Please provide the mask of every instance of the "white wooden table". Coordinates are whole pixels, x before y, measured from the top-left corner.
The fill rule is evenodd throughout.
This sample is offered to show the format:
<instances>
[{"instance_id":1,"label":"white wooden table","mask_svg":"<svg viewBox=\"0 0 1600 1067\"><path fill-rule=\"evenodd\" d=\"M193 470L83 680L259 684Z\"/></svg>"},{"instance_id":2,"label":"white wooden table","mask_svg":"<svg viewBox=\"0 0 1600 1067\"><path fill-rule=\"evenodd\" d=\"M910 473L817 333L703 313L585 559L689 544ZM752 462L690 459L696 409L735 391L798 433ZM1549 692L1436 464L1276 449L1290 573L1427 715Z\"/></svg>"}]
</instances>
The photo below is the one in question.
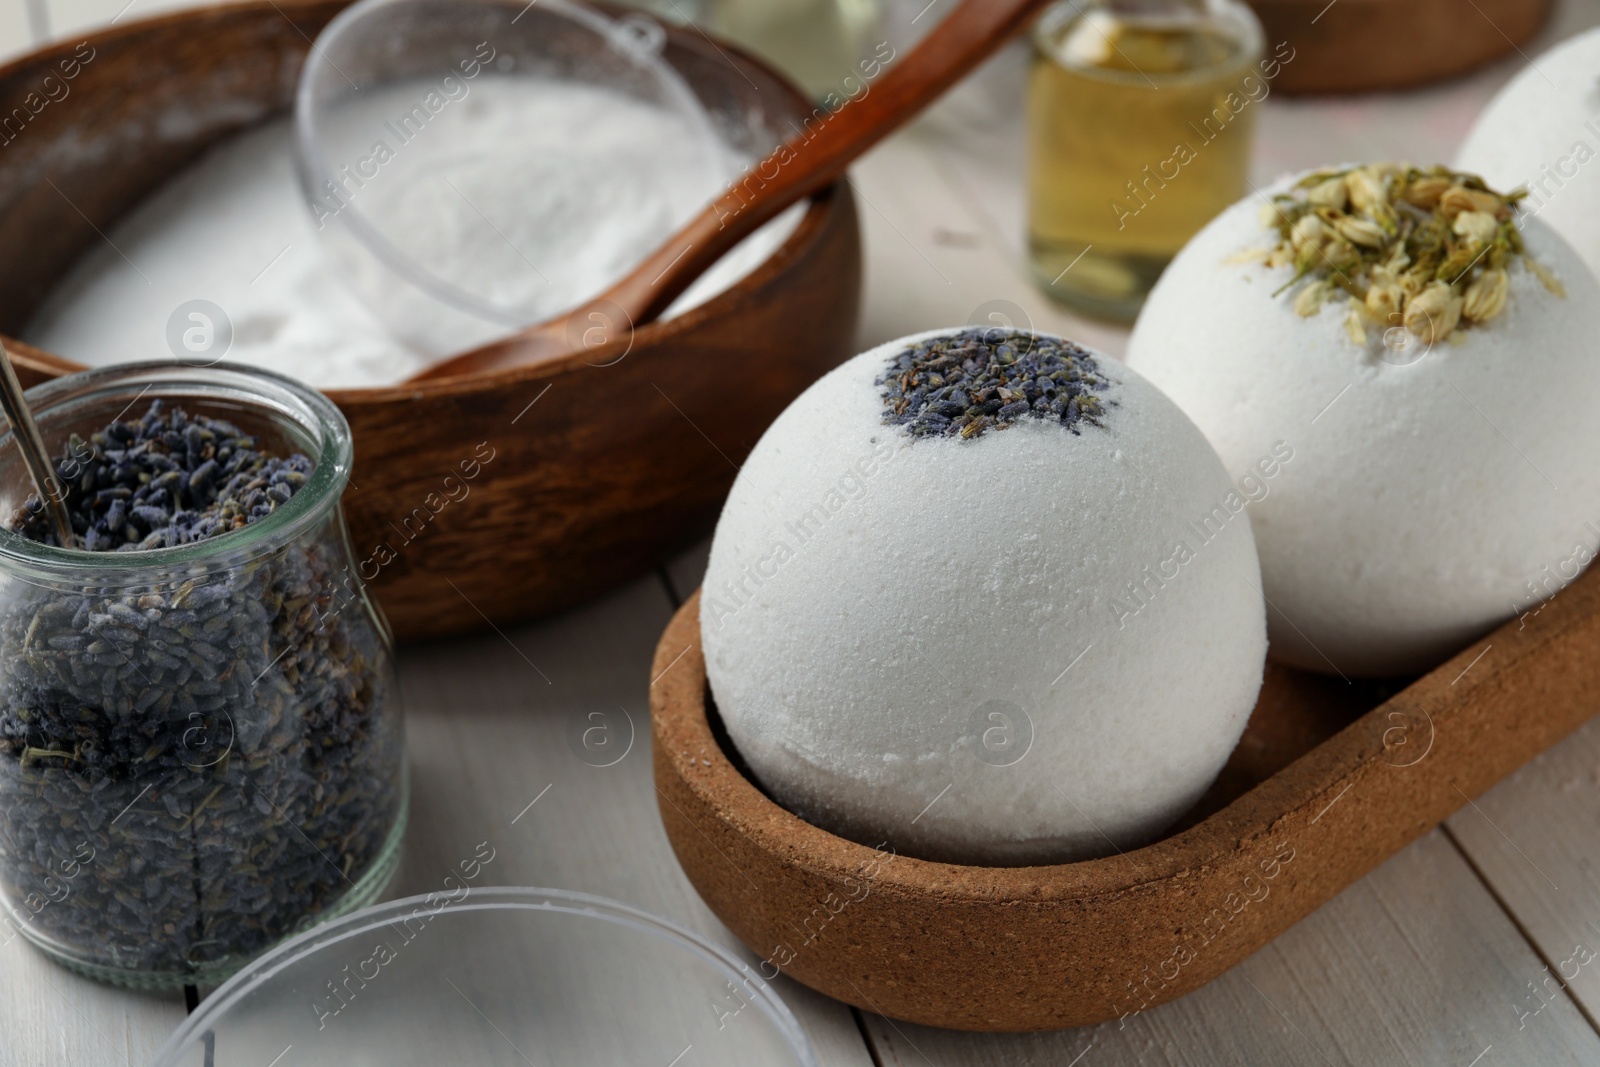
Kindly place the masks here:
<instances>
[{"instance_id":1,"label":"white wooden table","mask_svg":"<svg viewBox=\"0 0 1600 1067\"><path fill-rule=\"evenodd\" d=\"M1493 789L1223 978L1182 1000L1118 1024L1029 1036L966 1035L915 1027L854 1010L791 984L783 989L827 1065L1254 1065L1419 1064L1463 1066L1600 1063L1600 966L1573 967L1600 943L1600 726L1596 722ZM405 856L392 896L426 892L465 844L497 825L502 883L582 889L644 907L736 946L689 886L660 831L651 779L647 720L650 653L676 602L698 583L705 547L565 617L403 650L401 664L408 705L414 799ZM981 72L918 124L882 146L854 170L869 253L862 346L922 328L964 322L990 301L1009 301L1031 323L1120 353L1125 331L1077 319L1037 294L1023 268L1019 54L1012 52ZM0 948L0 1067L144 1063L185 1014L183 999L135 995L88 982L49 962L19 940ZM1518 57L1471 79L1420 93L1342 101L1265 101L1255 170L1258 183L1286 169L1347 160L1447 161L1481 103L1526 61ZM128 0L0 0L0 55L112 19ZM600 769L579 761L566 740L595 711L632 720L636 744L620 763ZM1600 20L1600 0L1566 0L1538 48ZM136 0L125 18L176 5L170 0ZM1482 17L1462 0L1462 19Z\"/></svg>"}]
</instances>

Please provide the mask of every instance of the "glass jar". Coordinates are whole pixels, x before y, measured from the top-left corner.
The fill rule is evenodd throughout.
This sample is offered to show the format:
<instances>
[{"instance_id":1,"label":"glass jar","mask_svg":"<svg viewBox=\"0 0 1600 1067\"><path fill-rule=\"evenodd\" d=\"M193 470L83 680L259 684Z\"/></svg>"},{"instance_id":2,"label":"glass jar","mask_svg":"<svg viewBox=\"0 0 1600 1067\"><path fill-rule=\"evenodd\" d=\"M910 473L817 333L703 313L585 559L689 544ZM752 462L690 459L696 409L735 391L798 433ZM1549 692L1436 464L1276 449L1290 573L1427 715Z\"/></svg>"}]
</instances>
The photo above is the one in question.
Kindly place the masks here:
<instances>
[{"instance_id":1,"label":"glass jar","mask_svg":"<svg viewBox=\"0 0 1600 1067\"><path fill-rule=\"evenodd\" d=\"M1094 315L1130 322L1171 257L1210 219L1245 194L1256 114L1269 91L1268 81L1294 53L1263 58L1262 31L1253 11L1235 0L1067 0L1046 10L1036 25L1028 99L1029 149L1029 239L1032 270L1041 288L1057 300Z\"/></svg>"},{"instance_id":2,"label":"glass jar","mask_svg":"<svg viewBox=\"0 0 1600 1067\"><path fill-rule=\"evenodd\" d=\"M137 421L152 402L232 423L272 456L304 455L312 466L299 489L264 518L224 535L173 547L120 552L56 548L0 528L0 941L23 936L62 962L97 978L150 989L215 982L286 937L377 898L395 869L407 806L402 717L389 630L354 566L340 501L353 462L350 427L329 399L284 377L239 367L153 363L104 368L31 389L29 399L69 493L84 491L78 434L86 438L116 420ZM0 517L20 518L31 493L19 454L8 435L0 437Z\"/></svg>"}]
</instances>

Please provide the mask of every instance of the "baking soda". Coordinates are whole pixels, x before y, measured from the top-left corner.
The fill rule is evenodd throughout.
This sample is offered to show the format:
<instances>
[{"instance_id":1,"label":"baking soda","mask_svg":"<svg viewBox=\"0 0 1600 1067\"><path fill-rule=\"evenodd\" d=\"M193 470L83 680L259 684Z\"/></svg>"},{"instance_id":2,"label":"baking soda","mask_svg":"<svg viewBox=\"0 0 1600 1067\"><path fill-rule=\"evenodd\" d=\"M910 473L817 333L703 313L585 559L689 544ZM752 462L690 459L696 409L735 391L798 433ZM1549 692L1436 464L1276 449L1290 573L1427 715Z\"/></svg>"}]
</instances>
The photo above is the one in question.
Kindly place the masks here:
<instances>
[{"instance_id":1,"label":"baking soda","mask_svg":"<svg viewBox=\"0 0 1600 1067\"><path fill-rule=\"evenodd\" d=\"M341 179L342 205L324 190L309 208L294 171L292 121L276 119L223 142L136 208L89 251L45 302L23 335L30 343L91 366L180 355L259 365L328 389L396 383L444 355L512 332L512 324L484 322L447 335L457 343L435 352L403 339L346 284L353 270L331 253L318 226L339 227L338 210L355 211L392 244L445 281L489 301L525 323L543 321L603 291L700 209L737 171L741 159L706 155L687 123L673 114L607 89L535 78L484 75L424 125L402 123L421 85L386 86L335 118L353 151L329 163ZM754 269L791 233L805 207L796 206L735 249L675 303L668 317L716 296ZM170 324L176 310L197 299L219 306L232 330L225 352L174 348L189 320ZM376 136L386 141L381 166L372 150Z\"/></svg>"}]
</instances>

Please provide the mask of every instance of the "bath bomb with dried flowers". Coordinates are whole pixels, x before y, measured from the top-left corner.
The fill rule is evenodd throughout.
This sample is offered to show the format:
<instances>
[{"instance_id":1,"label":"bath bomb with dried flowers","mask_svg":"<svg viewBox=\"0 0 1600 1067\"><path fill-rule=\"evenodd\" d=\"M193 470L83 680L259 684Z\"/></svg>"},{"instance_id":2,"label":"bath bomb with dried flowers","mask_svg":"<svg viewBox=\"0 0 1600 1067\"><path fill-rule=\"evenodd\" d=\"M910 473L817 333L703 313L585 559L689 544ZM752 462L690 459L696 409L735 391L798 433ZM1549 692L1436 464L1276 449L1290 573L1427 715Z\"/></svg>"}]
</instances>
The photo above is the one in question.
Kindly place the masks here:
<instances>
[{"instance_id":1,"label":"bath bomb with dried flowers","mask_svg":"<svg viewBox=\"0 0 1600 1067\"><path fill-rule=\"evenodd\" d=\"M1457 165L1505 188L1524 188L1528 193L1520 205L1524 215L1536 215L1563 235L1596 274L1600 274L1600 72L1600 28L1567 39L1538 58L1502 88L1482 112L1458 153Z\"/></svg>"},{"instance_id":2,"label":"bath bomb with dried flowers","mask_svg":"<svg viewBox=\"0 0 1600 1067\"><path fill-rule=\"evenodd\" d=\"M1258 694L1265 655L1265 622L1256 555L1244 503L1199 430L1160 392L1116 362L1053 336L982 329L917 334L863 353L814 384L768 429L742 467L718 525L701 599L702 638L711 690L731 739L764 789L803 818L854 840L938 861L1025 866L1106 853L1156 834L1200 798L1235 746Z\"/></svg>"},{"instance_id":3,"label":"bath bomb with dried flowers","mask_svg":"<svg viewBox=\"0 0 1600 1067\"><path fill-rule=\"evenodd\" d=\"M1274 447L1285 441L1295 454L1248 509L1259 546L1274 659L1322 672L1383 677L1426 670L1499 623L1554 595L1595 554L1600 531L1600 364L1593 347L1600 334L1600 285L1571 247L1539 219L1518 219L1516 194L1503 196L1472 175L1436 168L1374 165L1308 173L1231 207L1186 245L1155 288L1129 340L1128 363L1163 389L1201 426L1234 477L1256 476Z\"/></svg>"}]
</instances>

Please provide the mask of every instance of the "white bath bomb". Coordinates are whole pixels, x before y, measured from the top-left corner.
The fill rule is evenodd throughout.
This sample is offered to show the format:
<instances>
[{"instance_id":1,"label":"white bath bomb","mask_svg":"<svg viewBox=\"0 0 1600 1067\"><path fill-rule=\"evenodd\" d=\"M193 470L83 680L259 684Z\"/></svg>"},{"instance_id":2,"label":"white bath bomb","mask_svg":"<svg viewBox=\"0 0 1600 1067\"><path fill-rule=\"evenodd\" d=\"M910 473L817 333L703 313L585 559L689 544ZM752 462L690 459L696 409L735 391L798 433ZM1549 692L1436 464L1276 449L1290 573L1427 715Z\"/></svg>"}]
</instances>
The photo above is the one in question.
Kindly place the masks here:
<instances>
[{"instance_id":1,"label":"white bath bomb","mask_svg":"<svg viewBox=\"0 0 1600 1067\"><path fill-rule=\"evenodd\" d=\"M1596 274L1600 272L1600 137L1600 28L1564 41L1529 64L1496 95L1482 112L1458 153L1458 168L1481 175L1494 187L1509 190L1522 185L1529 193L1522 205L1526 213L1538 216L1564 236Z\"/></svg>"},{"instance_id":2,"label":"white bath bomb","mask_svg":"<svg viewBox=\"0 0 1600 1067\"><path fill-rule=\"evenodd\" d=\"M1029 865L1102 854L1146 840L1195 803L1227 760L1251 712L1262 679L1266 631L1256 555L1243 504L1199 430L1158 390L1109 359L1069 347L1102 377L1100 423L1029 416L973 437L912 435L907 426L887 424L882 376L916 343L960 330L897 340L856 357L814 384L767 430L740 472L717 527L701 604L703 644L711 688L731 738L764 788L800 816L843 836L930 859L989 865ZM1011 334L1014 345L1059 345L1058 339Z\"/></svg>"},{"instance_id":3,"label":"white bath bomb","mask_svg":"<svg viewBox=\"0 0 1600 1067\"><path fill-rule=\"evenodd\" d=\"M1144 307L1129 342L1128 363L1163 389L1197 423L1253 500L1248 509L1260 554L1273 659L1324 673L1383 676L1427 670L1489 629L1555 592L1593 556L1600 533L1600 376L1600 286L1573 250L1539 219L1529 220L1522 234L1528 249L1566 287L1566 297L1555 296L1520 259L1513 262L1505 312L1430 347L1400 330L1370 330L1366 346L1355 344L1343 328L1348 304L1334 300L1309 319L1295 314L1292 295L1273 295L1292 275L1291 268L1238 262L1240 251L1274 244L1277 236L1261 222L1259 198L1233 205L1198 234L1168 267Z\"/></svg>"}]
</instances>

